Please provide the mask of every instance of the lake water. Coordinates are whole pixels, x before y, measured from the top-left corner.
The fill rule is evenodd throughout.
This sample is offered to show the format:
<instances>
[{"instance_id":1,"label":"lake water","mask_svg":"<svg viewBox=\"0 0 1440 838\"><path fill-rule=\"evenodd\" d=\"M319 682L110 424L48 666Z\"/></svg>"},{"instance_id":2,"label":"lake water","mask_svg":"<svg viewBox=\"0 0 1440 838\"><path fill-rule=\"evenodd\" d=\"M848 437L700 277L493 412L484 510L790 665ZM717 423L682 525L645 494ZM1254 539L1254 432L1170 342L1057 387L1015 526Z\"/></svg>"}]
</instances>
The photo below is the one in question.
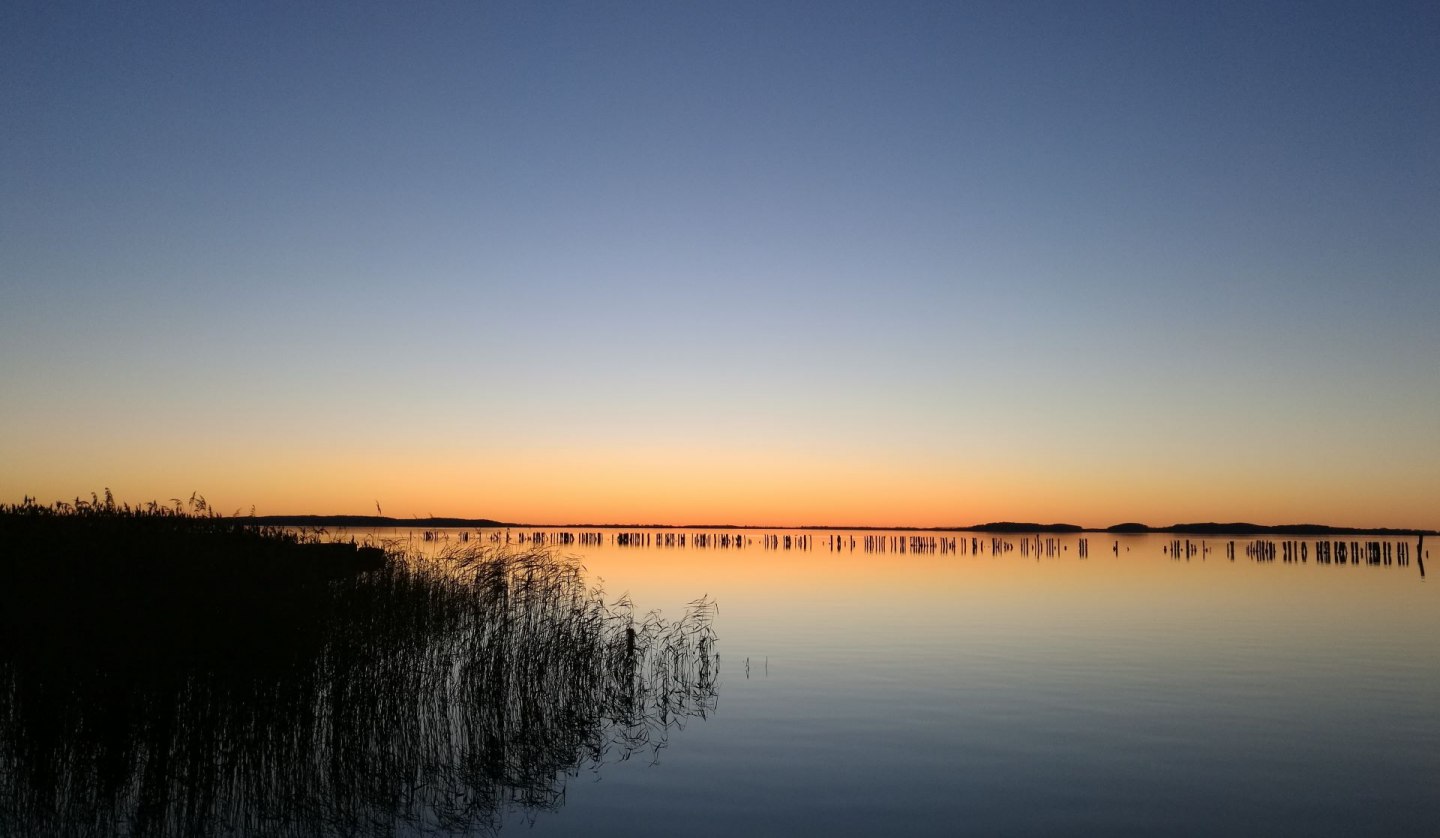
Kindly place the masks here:
<instances>
[{"instance_id":1,"label":"lake water","mask_svg":"<svg viewBox=\"0 0 1440 838\"><path fill-rule=\"evenodd\" d=\"M584 563L585 582L674 620L702 596L717 607L702 644L616 622L597 642L571 639L583 602L562 597L525 610L517 575L475 588L512 617L468 622L450 594L347 576L325 622L296 621L295 637L136 655L85 635L57 645L43 632L12 636L0 657L0 805L0 832L102 835L128 833L316 834L414 834L417 823L510 835L1440 835L1440 600L1415 539L1318 539L887 532L516 530L340 531L339 537L399 543L420 557L458 547L547 546ZM440 606L470 632L504 634L475 647L448 643ZM598 666L576 656L575 648L610 655Z\"/></svg>"},{"instance_id":2,"label":"lake water","mask_svg":"<svg viewBox=\"0 0 1440 838\"><path fill-rule=\"evenodd\" d=\"M606 529L589 544L563 544L613 596L627 592L639 608L675 612L701 594L714 599L721 666L716 709L672 732L661 751L582 770L566 783L562 808L509 822L505 831L533 835L1044 835L1065 834L1440 835L1440 593L1425 577L1414 539L1345 538L1341 563L1333 539L1250 539L1088 535L1040 536L851 532L651 532L630 537Z\"/></svg>"}]
</instances>

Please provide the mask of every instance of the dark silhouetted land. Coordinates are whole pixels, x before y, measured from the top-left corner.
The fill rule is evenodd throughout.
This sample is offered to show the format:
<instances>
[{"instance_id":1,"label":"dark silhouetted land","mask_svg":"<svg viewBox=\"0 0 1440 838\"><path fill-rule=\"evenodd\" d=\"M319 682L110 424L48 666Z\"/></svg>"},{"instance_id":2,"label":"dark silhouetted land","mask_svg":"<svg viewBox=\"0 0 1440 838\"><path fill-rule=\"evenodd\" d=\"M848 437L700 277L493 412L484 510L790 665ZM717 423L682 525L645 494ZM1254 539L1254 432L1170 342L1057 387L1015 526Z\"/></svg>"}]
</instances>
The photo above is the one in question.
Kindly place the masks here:
<instances>
[{"instance_id":1,"label":"dark silhouetted land","mask_svg":"<svg viewBox=\"0 0 1440 838\"><path fill-rule=\"evenodd\" d=\"M466 528L655 529L859 531L1027 533L1058 533L1105 532L1119 534L1163 533L1197 535L1358 535L1403 536L1436 533L1427 529L1342 527L1316 524L1263 525L1245 522L1220 523L1210 522L1153 526L1141 523L1123 523L1103 528L1084 527L1076 524L1002 521L966 525L927 527L903 526L843 526L825 525L765 526L724 523L675 525L646 523L572 523L558 524L506 522L482 518L445 517L403 518L363 515L270 515L225 519L240 522L279 527L380 529L387 528Z\"/></svg>"},{"instance_id":2,"label":"dark silhouetted land","mask_svg":"<svg viewBox=\"0 0 1440 838\"><path fill-rule=\"evenodd\" d=\"M609 605L574 562L542 549L516 550L465 545L432 560L377 550L379 561L364 561L361 547L310 544L305 535L212 514L200 498L186 506L119 506L108 497L63 504L0 505L0 835L277 835L494 834L509 811L530 812L562 806L566 779L580 768L663 747L669 728L714 708L719 667L709 601L698 600L682 619L635 618L627 599Z\"/></svg>"}]
</instances>

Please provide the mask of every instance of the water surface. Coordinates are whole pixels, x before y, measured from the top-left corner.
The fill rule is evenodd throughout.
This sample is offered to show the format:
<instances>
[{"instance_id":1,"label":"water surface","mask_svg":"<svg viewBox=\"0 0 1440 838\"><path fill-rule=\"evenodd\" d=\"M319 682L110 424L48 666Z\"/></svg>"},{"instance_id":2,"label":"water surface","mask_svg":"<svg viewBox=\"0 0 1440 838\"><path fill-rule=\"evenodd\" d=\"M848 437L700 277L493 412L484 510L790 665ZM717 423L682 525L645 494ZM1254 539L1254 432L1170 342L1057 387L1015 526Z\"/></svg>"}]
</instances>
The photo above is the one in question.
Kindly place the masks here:
<instances>
[{"instance_id":1,"label":"water surface","mask_svg":"<svg viewBox=\"0 0 1440 838\"><path fill-rule=\"evenodd\" d=\"M565 808L534 821L532 834L995 834L1432 835L1440 814L1440 607L1412 540L1347 539L1347 562L1318 562L1315 539L1261 541L1228 539L1163 536L953 536L956 549L913 550L914 533L809 533L808 544L782 549L766 533L744 532L741 547L696 547L693 530L683 546L622 546L610 531L596 544L566 544L612 592L626 591L638 602L670 608L704 592L716 600L722 664L717 712L675 735L657 763L613 765L569 784ZM864 550L866 536L882 538L883 552ZM1373 565L1365 543L1381 544Z\"/></svg>"},{"instance_id":2,"label":"water surface","mask_svg":"<svg viewBox=\"0 0 1440 838\"><path fill-rule=\"evenodd\" d=\"M639 657L617 623L600 646L617 661L592 667L546 638L568 636L570 605L515 611L514 587L479 585L481 595L499 596L504 620L482 607L455 641L414 587L345 582L310 645L241 666L213 649L175 664L149 656L118 675L88 658L84 674L10 650L3 661L12 697L2 730L7 823L76 823L67 834L123 834L125 824L230 824L237 835L260 823L276 834L303 834L329 822L337 834L409 834L429 830L536 835L1214 835L1432 835L1440 818L1440 607L1414 539L1271 539L1077 535L1005 536L900 532L524 530L415 530L341 532L433 556L456 546L528 549L540 543L583 563L583 584L675 619L702 597L716 606L702 647L645 657L659 630L639 632ZM527 632L529 646L483 643L484 657L465 663L469 640L493 624ZM57 691L55 678L68 678L104 702ZM105 805L86 812L82 792Z\"/></svg>"}]
</instances>

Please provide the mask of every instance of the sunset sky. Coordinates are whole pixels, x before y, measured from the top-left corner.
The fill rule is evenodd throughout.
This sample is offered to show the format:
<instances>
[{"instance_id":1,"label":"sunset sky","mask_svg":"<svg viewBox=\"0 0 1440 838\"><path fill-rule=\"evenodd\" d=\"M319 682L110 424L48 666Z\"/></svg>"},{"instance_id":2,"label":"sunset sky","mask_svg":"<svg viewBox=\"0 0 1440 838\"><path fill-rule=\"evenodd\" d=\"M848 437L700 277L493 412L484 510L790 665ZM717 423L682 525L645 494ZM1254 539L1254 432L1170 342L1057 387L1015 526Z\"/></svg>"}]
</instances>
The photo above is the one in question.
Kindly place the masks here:
<instances>
[{"instance_id":1,"label":"sunset sky","mask_svg":"<svg viewBox=\"0 0 1440 838\"><path fill-rule=\"evenodd\" d=\"M528 522L952 525L1007 519L1100 525L1212 520L1440 528L1440 5L1433 2L841 3L21 3L0 9L0 501L64 499L108 488L129 502L204 494L222 511L476 516Z\"/></svg>"}]
</instances>

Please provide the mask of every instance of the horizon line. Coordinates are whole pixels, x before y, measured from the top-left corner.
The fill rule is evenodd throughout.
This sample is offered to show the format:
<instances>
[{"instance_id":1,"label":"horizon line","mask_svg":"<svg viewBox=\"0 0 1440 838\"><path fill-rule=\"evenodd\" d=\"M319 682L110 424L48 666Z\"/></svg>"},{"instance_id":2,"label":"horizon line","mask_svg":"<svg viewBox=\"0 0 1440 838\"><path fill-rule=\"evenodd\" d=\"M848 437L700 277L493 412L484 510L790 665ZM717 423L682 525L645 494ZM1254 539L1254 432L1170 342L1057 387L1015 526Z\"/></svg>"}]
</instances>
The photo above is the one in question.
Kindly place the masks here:
<instances>
[{"instance_id":1,"label":"horizon line","mask_svg":"<svg viewBox=\"0 0 1440 838\"><path fill-rule=\"evenodd\" d=\"M1165 525L1152 525L1129 521L1098 528L1060 522L1047 523L1012 521L1007 520L961 525L902 526L813 524L802 525L788 524L781 525L714 523L667 524L663 523L602 523L588 522L552 523L511 522L479 517L429 515L406 518L383 515L306 513L234 516L230 520L285 521L325 523L344 526L346 522L390 523L394 525L425 524L442 527L553 529L645 529L697 530L710 529L749 530L968 532L1003 533L1106 533L1119 535L1158 533L1197 534L1294 534L1440 535L1440 531L1427 528L1342 526L1312 523L1263 524L1241 521L1222 522L1206 521L1181 522Z\"/></svg>"}]
</instances>

